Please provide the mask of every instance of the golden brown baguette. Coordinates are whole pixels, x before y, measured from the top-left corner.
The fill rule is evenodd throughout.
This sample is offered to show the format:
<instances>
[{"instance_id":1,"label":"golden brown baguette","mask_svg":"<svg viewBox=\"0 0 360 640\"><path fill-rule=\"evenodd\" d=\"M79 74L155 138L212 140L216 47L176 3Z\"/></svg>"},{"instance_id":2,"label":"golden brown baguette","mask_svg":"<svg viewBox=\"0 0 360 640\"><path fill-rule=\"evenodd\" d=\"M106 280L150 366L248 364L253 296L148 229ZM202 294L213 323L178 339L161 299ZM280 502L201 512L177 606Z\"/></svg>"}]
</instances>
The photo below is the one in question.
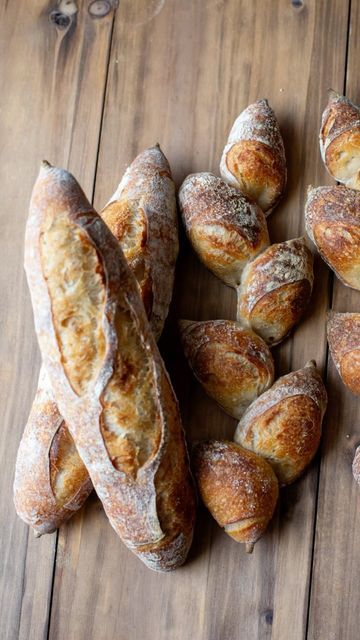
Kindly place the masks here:
<instances>
[{"instance_id":1,"label":"golden brown baguette","mask_svg":"<svg viewBox=\"0 0 360 640\"><path fill-rule=\"evenodd\" d=\"M184 561L191 542L194 522L195 503L184 438L177 402L148 323L134 277L115 238L92 208L76 181L69 173L44 164L33 191L25 241L25 265L34 310L35 326L43 359L59 409L67 424L111 523L124 542L152 569L165 571L175 568Z\"/></svg>"},{"instance_id":2,"label":"golden brown baguette","mask_svg":"<svg viewBox=\"0 0 360 640\"><path fill-rule=\"evenodd\" d=\"M286 375L278 379L272 387L253 402L244 414L238 425L233 439L243 447L252 451L265 458L272 466L281 484L288 484L298 478L311 461L316 452L320 441L322 420L326 409L327 401L326 389L314 361L310 361L304 368Z\"/></svg>"},{"instance_id":3,"label":"golden brown baguette","mask_svg":"<svg viewBox=\"0 0 360 640\"><path fill-rule=\"evenodd\" d=\"M328 342L333 361L344 384L356 395L360 395L360 313L337 313L332 311L328 313L327 328L327 334Z\"/></svg>"},{"instance_id":4,"label":"golden brown baguette","mask_svg":"<svg viewBox=\"0 0 360 640\"><path fill-rule=\"evenodd\" d=\"M266 221L263 212L255 203L250 203L248 199L235 189L216 176L210 173L196 173L188 176L184 181L179 191L179 201L186 233L194 249L205 266L224 282L230 286L235 287L239 285L242 271L247 262L253 258L269 245L269 239Z\"/></svg>"},{"instance_id":5,"label":"golden brown baguette","mask_svg":"<svg viewBox=\"0 0 360 640\"><path fill-rule=\"evenodd\" d=\"M118 240L132 270L139 284L142 297L156 341L160 337L167 314L172 295L175 265L178 253L178 230L175 191L169 164L159 145L157 145L140 153L126 171L116 191L100 215Z\"/></svg>"},{"instance_id":6,"label":"golden brown baguette","mask_svg":"<svg viewBox=\"0 0 360 640\"><path fill-rule=\"evenodd\" d=\"M265 531L274 513L278 497L278 481L271 467L264 459L232 442L220 441L200 442L194 449L192 460L200 494L205 505L220 526L224 528L225 532L236 541L246 545L246 551L251 552L255 544Z\"/></svg>"},{"instance_id":7,"label":"golden brown baguette","mask_svg":"<svg viewBox=\"0 0 360 640\"><path fill-rule=\"evenodd\" d=\"M224 180L255 201L268 216L279 201L285 189L287 173L284 147L278 123L274 113L266 99L262 99L247 107L234 122L221 158L220 171Z\"/></svg>"},{"instance_id":8,"label":"golden brown baguette","mask_svg":"<svg viewBox=\"0 0 360 640\"><path fill-rule=\"evenodd\" d=\"M346 97L330 89L328 104L323 113L319 139L322 158L327 169L331 176L348 187L360 190L360 107L354 104Z\"/></svg>"},{"instance_id":9,"label":"golden brown baguette","mask_svg":"<svg viewBox=\"0 0 360 640\"><path fill-rule=\"evenodd\" d=\"M182 343L186 357L193 372L208 394L228 413L232 416L239 419L248 405L257 397L272 385L274 378L274 365L272 356L265 342L258 336L251 331L242 327L239 323L227 320L219 320L200 322L184 321L179 322Z\"/></svg>"},{"instance_id":10,"label":"golden brown baguette","mask_svg":"<svg viewBox=\"0 0 360 640\"><path fill-rule=\"evenodd\" d=\"M316 247L323 259L345 285L360 291L360 192L341 185L332 187L325 186L314 188L309 187L305 211L306 228L308 235Z\"/></svg>"},{"instance_id":11,"label":"golden brown baguette","mask_svg":"<svg viewBox=\"0 0 360 640\"><path fill-rule=\"evenodd\" d=\"M238 309L237 316L239 320L258 334L270 345L276 344L285 338L302 316L309 302L312 290L313 280L313 260L311 252L306 245L304 238L299 238L272 245L246 266L242 274L241 285L238 291Z\"/></svg>"},{"instance_id":12,"label":"golden brown baguette","mask_svg":"<svg viewBox=\"0 0 360 640\"><path fill-rule=\"evenodd\" d=\"M168 163L160 147L157 145L139 154L126 172L110 202L100 214L118 240L138 281L140 291L153 331L158 333L162 328L171 295L174 267L178 247L175 192ZM93 488L91 481L58 409L43 367L40 374L41 386L35 399L18 453L15 472L14 497L16 509L21 518L34 529L37 535L53 532L80 508ZM59 499L50 482L50 476L56 473L60 464L65 478ZM47 474L42 473L40 478L40 470L48 468ZM166 239L165 248L160 238ZM146 269L138 268L146 263ZM62 505L71 504L71 509Z\"/></svg>"}]
</instances>

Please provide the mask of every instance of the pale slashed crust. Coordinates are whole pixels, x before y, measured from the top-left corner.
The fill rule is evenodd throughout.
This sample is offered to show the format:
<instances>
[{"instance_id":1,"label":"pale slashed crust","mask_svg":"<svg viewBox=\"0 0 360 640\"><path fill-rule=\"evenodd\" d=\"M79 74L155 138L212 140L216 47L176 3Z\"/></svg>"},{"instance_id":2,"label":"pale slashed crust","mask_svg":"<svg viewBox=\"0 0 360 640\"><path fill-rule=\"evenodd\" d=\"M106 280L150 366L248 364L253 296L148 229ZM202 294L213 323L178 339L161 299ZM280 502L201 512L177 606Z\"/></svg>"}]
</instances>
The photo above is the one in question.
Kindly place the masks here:
<instances>
[{"instance_id":1,"label":"pale slashed crust","mask_svg":"<svg viewBox=\"0 0 360 640\"><path fill-rule=\"evenodd\" d=\"M192 537L194 514L194 497L188 468L185 444L176 400L148 324L137 290L136 282L114 237L91 207L73 177L65 171L43 166L32 195L26 238L25 264L33 303L36 328L44 362L59 409L67 423L112 525L127 545L146 563L149 553L153 569L168 570L183 562ZM72 388L63 366L57 337L55 333L51 291L57 276L54 272L47 283L44 277L40 246L45 229L45 220L60 213L67 212L69 227L78 227L87 237L72 235L78 251L90 254L89 243L96 249L99 263L98 271L104 274L103 286L106 296L102 319L106 345L105 356L96 379L78 393ZM132 378L142 377L141 392L135 395L140 417L132 424L130 415L127 430L122 431L121 416L112 417L118 405L121 414L126 403L128 386L132 387ZM109 416L112 421L112 435L120 439L128 439L131 451L126 461L111 458L112 444L106 434ZM150 431L145 445L141 438L141 406L144 399L153 406L154 430ZM122 343L125 339L136 348L135 363L122 358ZM109 409L104 397L115 374L119 383L117 392L112 392ZM172 456L171 474L161 474L170 452ZM168 549L175 546L176 556L169 557ZM120 332L116 320L121 315L122 327ZM73 359L74 371L79 365L79 360ZM81 299L75 312L81 309ZM123 378L119 375L120 367L124 374ZM64 287L64 298L69 295ZM58 250L62 248L60 236ZM93 283L97 291L99 282ZM131 369L138 364L138 370ZM64 258L67 250L63 247Z\"/></svg>"},{"instance_id":2,"label":"pale slashed crust","mask_svg":"<svg viewBox=\"0 0 360 640\"><path fill-rule=\"evenodd\" d=\"M241 418L234 435L234 440L242 446L266 458L273 467L281 483L286 484L294 481L303 471L315 454L320 441L322 420L327 406L327 394L321 377L312 360L304 368L286 375L278 379L272 387L253 402Z\"/></svg>"}]
</instances>

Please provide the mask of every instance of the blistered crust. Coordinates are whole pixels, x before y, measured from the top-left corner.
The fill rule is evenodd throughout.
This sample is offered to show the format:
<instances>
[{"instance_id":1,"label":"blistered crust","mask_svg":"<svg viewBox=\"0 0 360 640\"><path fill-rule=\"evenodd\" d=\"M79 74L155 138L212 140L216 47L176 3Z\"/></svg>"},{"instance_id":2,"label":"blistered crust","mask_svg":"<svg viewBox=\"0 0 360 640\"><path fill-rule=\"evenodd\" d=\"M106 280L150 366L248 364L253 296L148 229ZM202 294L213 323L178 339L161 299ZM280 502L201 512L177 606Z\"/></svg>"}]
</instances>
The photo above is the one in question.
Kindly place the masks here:
<instances>
[{"instance_id":1,"label":"blistered crust","mask_svg":"<svg viewBox=\"0 0 360 640\"><path fill-rule=\"evenodd\" d=\"M244 328L236 322L224 320L200 322L180 321L181 338L185 354L193 372L208 394L233 417L240 418L247 406L258 396L272 385L274 377L274 363L269 349L263 340L251 331Z\"/></svg>"},{"instance_id":2,"label":"blistered crust","mask_svg":"<svg viewBox=\"0 0 360 640\"><path fill-rule=\"evenodd\" d=\"M210 173L204 172L189 175L184 181L179 191L179 201L186 232L193 247L200 259L213 273L227 284L233 287L237 287L240 281L241 273L246 263L257 255L270 244L265 216L259 207L221 179Z\"/></svg>"},{"instance_id":3,"label":"blistered crust","mask_svg":"<svg viewBox=\"0 0 360 640\"><path fill-rule=\"evenodd\" d=\"M332 358L343 382L354 394L360 395L360 313L337 313L332 311L328 313L327 328L327 337Z\"/></svg>"}]
</instances>

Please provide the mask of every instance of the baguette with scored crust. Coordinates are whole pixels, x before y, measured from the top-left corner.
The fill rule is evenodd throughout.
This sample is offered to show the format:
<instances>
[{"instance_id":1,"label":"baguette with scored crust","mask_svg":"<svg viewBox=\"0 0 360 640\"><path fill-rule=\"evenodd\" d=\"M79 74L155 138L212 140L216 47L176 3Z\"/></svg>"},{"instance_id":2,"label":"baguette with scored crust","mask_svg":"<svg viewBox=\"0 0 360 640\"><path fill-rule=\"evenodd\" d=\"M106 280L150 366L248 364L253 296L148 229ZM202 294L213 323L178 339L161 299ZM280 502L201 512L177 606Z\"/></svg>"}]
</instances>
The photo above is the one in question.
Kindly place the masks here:
<instances>
[{"instance_id":1,"label":"baguette with scored crust","mask_svg":"<svg viewBox=\"0 0 360 640\"><path fill-rule=\"evenodd\" d=\"M154 333L158 336L162 329L172 292L175 262L178 250L175 190L168 162L158 145L141 152L127 170L112 198L100 214L120 243L130 266L138 280L139 289ZM14 486L14 501L19 516L34 529L36 535L53 532L82 506L93 487L85 466L77 452L76 447L56 404L44 367L40 373L38 389L17 455ZM159 235L166 239L157 251ZM140 268L144 263L147 268Z\"/></svg>"},{"instance_id":2,"label":"baguette with scored crust","mask_svg":"<svg viewBox=\"0 0 360 640\"><path fill-rule=\"evenodd\" d=\"M148 323L138 292L135 279L116 240L102 220L91 207L76 181L69 173L44 164L41 170L32 195L25 244L25 265L34 310L35 326L43 359L56 400L111 523L126 545L152 569L166 571L177 567L185 560L192 538L195 510L195 500L185 443L177 402Z\"/></svg>"}]
</instances>

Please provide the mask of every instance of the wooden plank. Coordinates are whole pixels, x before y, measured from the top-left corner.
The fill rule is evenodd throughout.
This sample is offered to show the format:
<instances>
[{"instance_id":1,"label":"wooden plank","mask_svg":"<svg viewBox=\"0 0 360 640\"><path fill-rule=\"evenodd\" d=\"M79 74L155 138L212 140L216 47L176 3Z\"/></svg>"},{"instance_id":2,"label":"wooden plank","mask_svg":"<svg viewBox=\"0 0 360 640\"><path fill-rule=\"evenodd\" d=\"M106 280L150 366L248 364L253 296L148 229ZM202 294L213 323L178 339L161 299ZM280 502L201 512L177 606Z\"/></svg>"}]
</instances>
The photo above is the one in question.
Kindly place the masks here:
<instances>
[{"instance_id":1,"label":"wooden plank","mask_svg":"<svg viewBox=\"0 0 360 640\"><path fill-rule=\"evenodd\" d=\"M352 476L351 466L356 447L360 440L360 401L344 387L329 356L328 371L328 385L330 401L326 428L324 437L320 479L313 576L308 639L326 638L330 640L350 640L359 637L360 617L360 610L358 605L360 577L360 490ZM346 79L346 94L359 105L360 91L358 80L358 63L360 56L360 6L358 2L351 2L348 57ZM359 293L344 286L334 277L333 301L332 308L340 312L360 310L360 300ZM342 92L344 84L333 87Z\"/></svg>"},{"instance_id":2,"label":"wooden plank","mask_svg":"<svg viewBox=\"0 0 360 640\"><path fill-rule=\"evenodd\" d=\"M140 149L159 141L169 158L178 185L189 172L218 169L220 155L234 117L251 101L266 96L275 109L285 136L290 180L285 201L269 221L273 240L285 239L303 232L303 208L307 184L327 181L317 151L317 131L326 88L343 83L348 3L341 0L303 2L246 0L166 1L122 0L116 18L99 159L95 204L101 206L130 161ZM151 573L121 545L107 522L97 500L92 500L78 517L61 531L49 638L136 638L161 640L267 638L300 640L305 636L317 474L315 465L302 480L282 494L281 507L269 531L250 557L219 529L201 507L193 549L188 564L170 576ZM204 395L187 370L179 348L175 325L177 317L196 319L234 317L235 295L201 266L183 239L171 321L162 345L181 404L186 429L191 440L232 435L235 424ZM322 367L325 360L325 312L328 302L327 271L319 262L313 305L304 323L277 352L278 374L303 365L304 361L314 356Z\"/></svg>"},{"instance_id":3,"label":"wooden plank","mask_svg":"<svg viewBox=\"0 0 360 640\"><path fill-rule=\"evenodd\" d=\"M19 1L1 5L0 68L0 93L1 137L0 164L2 191L0 210L1 299L0 310L0 404L3 409L0 446L1 468L0 491L3 514L0 523L0 583L1 637L5 639L25 638L38 640L46 637L51 593L56 536L46 536L37 541L15 514L12 499L12 484L17 448L35 391L40 360L34 333L31 307L23 270L23 237L30 193L43 157L56 164L69 167L76 174L91 198L93 187L113 14L96 21L89 16L86 2L78 2L78 14L69 19L69 28L59 29L48 20L55 3L43 0Z\"/></svg>"}]
</instances>

